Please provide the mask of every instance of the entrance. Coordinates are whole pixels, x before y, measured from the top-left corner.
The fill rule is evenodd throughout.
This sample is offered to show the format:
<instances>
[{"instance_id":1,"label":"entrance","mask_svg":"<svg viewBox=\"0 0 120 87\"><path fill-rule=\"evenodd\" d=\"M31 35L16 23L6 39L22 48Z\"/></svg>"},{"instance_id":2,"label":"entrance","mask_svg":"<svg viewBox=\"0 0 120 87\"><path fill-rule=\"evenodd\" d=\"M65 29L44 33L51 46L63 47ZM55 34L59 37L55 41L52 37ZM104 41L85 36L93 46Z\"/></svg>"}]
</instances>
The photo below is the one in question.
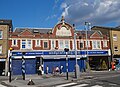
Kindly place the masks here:
<instances>
[{"instance_id":1,"label":"entrance","mask_svg":"<svg viewBox=\"0 0 120 87\"><path fill-rule=\"evenodd\" d=\"M36 73L40 72L39 71L39 66L43 65L43 57L36 57Z\"/></svg>"},{"instance_id":2,"label":"entrance","mask_svg":"<svg viewBox=\"0 0 120 87\"><path fill-rule=\"evenodd\" d=\"M89 64L90 62L90 66L92 70L107 70L108 68L108 57L90 57Z\"/></svg>"},{"instance_id":3,"label":"entrance","mask_svg":"<svg viewBox=\"0 0 120 87\"><path fill-rule=\"evenodd\" d=\"M5 68L5 62L4 61L0 61L0 76L5 74L5 70L4 72Z\"/></svg>"}]
</instances>

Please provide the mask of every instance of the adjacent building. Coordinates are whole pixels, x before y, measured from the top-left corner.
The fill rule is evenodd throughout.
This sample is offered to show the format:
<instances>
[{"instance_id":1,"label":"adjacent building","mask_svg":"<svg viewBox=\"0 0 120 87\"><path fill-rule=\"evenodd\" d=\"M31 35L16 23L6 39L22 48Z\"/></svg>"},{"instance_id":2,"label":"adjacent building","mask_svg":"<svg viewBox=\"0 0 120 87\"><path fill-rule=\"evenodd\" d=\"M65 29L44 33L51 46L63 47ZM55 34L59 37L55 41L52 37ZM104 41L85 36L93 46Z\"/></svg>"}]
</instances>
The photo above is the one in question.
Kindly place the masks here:
<instances>
[{"instance_id":1,"label":"adjacent building","mask_svg":"<svg viewBox=\"0 0 120 87\"><path fill-rule=\"evenodd\" d=\"M13 28L12 27L12 20L0 20L0 75L1 75L5 74L5 70L7 73L8 67L8 59L7 61L8 56L8 52L9 46L8 42L9 38L9 35Z\"/></svg>"},{"instance_id":2,"label":"adjacent building","mask_svg":"<svg viewBox=\"0 0 120 87\"><path fill-rule=\"evenodd\" d=\"M99 26L95 26L91 29L93 30L97 30L100 31L104 33L108 33L106 34L111 38L109 39L111 46L110 44L111 54L111 61L115 59L116 59L120 60L120 44L119 46L120 40L120 27L110 28L112 27L103 27Z\"/></svg>"}]
</instances>

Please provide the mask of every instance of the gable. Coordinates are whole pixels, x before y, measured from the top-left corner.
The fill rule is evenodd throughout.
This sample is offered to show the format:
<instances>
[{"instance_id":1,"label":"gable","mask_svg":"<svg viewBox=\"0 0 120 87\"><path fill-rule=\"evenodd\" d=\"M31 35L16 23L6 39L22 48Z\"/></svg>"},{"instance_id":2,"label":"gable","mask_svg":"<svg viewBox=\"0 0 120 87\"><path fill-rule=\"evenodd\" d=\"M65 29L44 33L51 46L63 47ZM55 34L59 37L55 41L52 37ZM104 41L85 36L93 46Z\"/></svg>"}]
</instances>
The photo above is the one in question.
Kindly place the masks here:
<instances>
[{"instance_id":1,"label":"gable","mask_svg":"<svg viewBox=\"0 0 120 87\"><path fill-rule=\"evenodd\" d=\"M89 37L92 38L102 38L101 32L96 31Z\"/></svg>"},{"instance_id":2,"label":"gable","mask_svg":"<svg viewBox=\"0 0 120 87\"><path fill-rule=\"evenodd\" d=\"M34 36L32 32L27 29L26 29L20 33L19 36L23 36L26 37L30 36Z\"/></svg>"}]
</instances>

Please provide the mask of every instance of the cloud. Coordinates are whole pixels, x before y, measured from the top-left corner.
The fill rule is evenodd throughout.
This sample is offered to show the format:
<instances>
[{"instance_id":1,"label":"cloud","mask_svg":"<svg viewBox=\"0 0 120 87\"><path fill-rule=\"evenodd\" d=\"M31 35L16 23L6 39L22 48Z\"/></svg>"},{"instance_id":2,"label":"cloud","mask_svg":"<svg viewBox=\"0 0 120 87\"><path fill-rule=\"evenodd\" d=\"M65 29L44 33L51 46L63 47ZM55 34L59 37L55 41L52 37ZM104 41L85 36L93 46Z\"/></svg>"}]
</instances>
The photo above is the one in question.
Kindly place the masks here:
<instances>
[{"instance_id":1,"label":"cloud","mask_svg":"<svg viewBox=\"0 0 120 87\"><path fill-rule=\"evenodd\" d=\"M56 18L58 16L55 14L51 16L49 16L44 20L47 21L50 19Z\"/></svg>"},{"instance_id":2,"label":"cloud","mask_svg":"<svg viewBox=\"0 0 120 87\"><path fill-rule=\"evenodd\" d=\"M63 11L61 15L64 15L67 22L74 23L78 26L81 25L83 25L85 21L88 21L95 25L97 24L97 25L110 23L112 22L116 22L120 21L120 16L119 18L120 13L120 9L119 11L120 5L120 1L118 0L66 0L61 4L61 8L63 8Z\"/></svg>"}]
</instances>

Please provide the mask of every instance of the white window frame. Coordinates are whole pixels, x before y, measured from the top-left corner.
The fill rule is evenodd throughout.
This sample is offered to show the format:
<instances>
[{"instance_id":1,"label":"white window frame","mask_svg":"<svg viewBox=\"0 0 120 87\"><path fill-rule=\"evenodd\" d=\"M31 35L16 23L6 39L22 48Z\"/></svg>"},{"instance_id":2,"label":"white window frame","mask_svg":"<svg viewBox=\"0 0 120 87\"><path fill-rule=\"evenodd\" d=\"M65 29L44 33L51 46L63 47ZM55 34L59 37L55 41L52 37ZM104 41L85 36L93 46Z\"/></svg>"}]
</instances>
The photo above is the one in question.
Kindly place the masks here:
<instances>
[{"instance_id":1,"label":"white window frame","mask_svg":"<svg viewBox=\"0 0 120 87\"><path fill-rule=\"evenodd\" d=\"M58 44L59 42L59 49L64 50L62 49L66 48L70 49L70 41L68 40L59 40ZM66 44L66 42L67 42L67 43Z\"/></svg>"},{"instance_id":2,"label":"white window frame","mask_svg":"<svg viewBox=\"0 0 120 87\"><path fill-rule=\"evenodd\" d=\"M23 46L23 40L21 40L21 49L32 49L32 40L28 39L27 40L24 40L25 41L25 48L22 47ZM30 42L29 42L30 41ZM29 44L30 43L30 44Z\"/></svg>"},{"instance_id":3,"label":"white window frame","mask_svg":"<svg viewBox=\"0 0 120 87\"><path fill-rule=\"evenodd\" d=\"M117 34L113 34L113 41L117 41Z\"/></svg>"},{"instance_id":4,"label":"white window frame","mask_svg":"<svg viewBox=\"0 0 120 87\"><path fill-rule=\"evenodd\" d=\"M41 42L38 38L36 41L35 39L35 46L37 47L41 47Z\"/></svg>"},{"instance_id":5,"label":"white window frame","mask_svg":"<svg viewBox=\"0 0 120 87\"><path fill-rule=\"evenodd\" d=\"M2 45L0 45L0 54L2 54Z\"/></svg>"},{"instance_id":6,"label":"white window frame","mask_svg":"<svg viewBox=\"0 0 120 87\"><path fill-rule=\"evenodd\" d=\"M45 49L48 49L49 48L49 44L48 41L43 41L43 48ZM47 47L45 48L45 47L44 43L47 42Z\"/></svg>"},{"instance_id":7,"label":"white window frame","mask_svg":"<svg viewBox=\"0 0 120 87\"><path fill-rule=\"evenodd\" d=\"M79 48L81 49L85 48L84 47L84 41L80 41L79 44ZM80 43L82 43L83 45L83 47L81 48Z\"/></svg>"},{"instance_id":8,"label":"white window frame","mask_svg":"<svg viewBox=\"0 0 120 87\"><path fill-rule=\"evenodd\" d=\"M55 49L55 40L51 40L51 48L54 49Z\"/></svg>"},{"instance_id":9,"label":"white window frame","mask_svg":"<svg viewBox=\"0 0 120 87\"><path fill-rule=\"evenodd\" d=\"M17 46L17 44L18 44L16 39L13 39L12 42L12 46ZM15 41L15 42L14 43L14 41Z\"/></svg>"},{"instance_id":10,"label":"white window frame","mask_svg":"<svg viewBox=\"0 0 120 87\"><path fill-rule=\"evenodd\" d=\"M64 44L65 43L64 47L65 45L65 48L69 48L68 49L70 48L69 41L70 40L65 40Z\"/></svg>"},{"instance_id":11,"label":"white window frame","mask_svg":"<svg viewBox=\"0 0 120 87\"><path fill-rule=\"evenodd\" d=\"M107 41L108 42L107 40L103 40L103 47L108 47Z\"/></svg>"},{"instance_id":12,"label":"white window frame","mask_svg":"<svg viewBox=\"0 0 120 87\"><path fill-rule=\"evenodd\" d=\"M63 40L59 40L59 49L64 49L64 41Z\"/></svg>"},{"instance_id":13,"label":"white window frame","mask_svg":"<svg viewBox=\"0 0 120 87\"><path fill-rule=\"evenodd\" d=\"M87 40L85 45L87 46L85 47L90 47L90 42L91 41Z\"/></svg>"},{"instance_id":14,"label":"white window frame","mask_svg":"<svg viewBox=\"0 0 120 87\"><path fill-rule=\"evenodd\" d=\"M3 32L4 31L0 30L0 39L3 39Z\"/></svg>"},{"instance_id":15,"label":"white window frame","mask_svg":"<svg viewBox=\"0 0 120 87\"><path fill-rule=\"evenodd\" d=\"M93 40L92 43L92 49L101 49L101 41L99 40ZM98 48L98 44L99 42L99 46Z\"/></svg>"}]
</instances>

